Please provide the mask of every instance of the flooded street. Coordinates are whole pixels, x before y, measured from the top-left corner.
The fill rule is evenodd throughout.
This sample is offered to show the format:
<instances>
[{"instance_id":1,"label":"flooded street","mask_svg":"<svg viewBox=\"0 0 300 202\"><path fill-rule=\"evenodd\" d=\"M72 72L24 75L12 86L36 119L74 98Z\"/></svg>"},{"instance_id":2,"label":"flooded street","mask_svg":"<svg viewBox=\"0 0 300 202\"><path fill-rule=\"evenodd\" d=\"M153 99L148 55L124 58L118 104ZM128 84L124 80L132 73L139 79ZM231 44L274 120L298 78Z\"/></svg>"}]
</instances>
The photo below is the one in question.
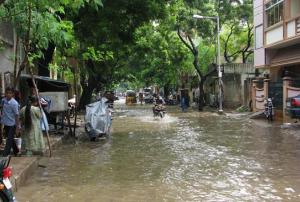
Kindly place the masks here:
<instances>
[{"instance_id":1,"label":"flooded street","mask_svg":"<svg viewBox=\"0 0 300 202\"><path fill-rule=\"evenodd\" d=\"M279 126L271 127L267 124L255 124L243 114L233 114L219 115L215 113L191 111L182 114L177 107L168 108L168 115L161 120L152 116L151 106L135 106L115 105L112 135L109 139L96 142L89 142L87 138L83 138L76 144L65 144L56 149L51 159L42 159L47 164L47 168L39 167L35 173L16 194L18 201L22 202L65 201L79 202L86 201L117 201L131 202L140 201L273 201L300 201L300 134L293 134Z\"/></svg>"}]
</instances>

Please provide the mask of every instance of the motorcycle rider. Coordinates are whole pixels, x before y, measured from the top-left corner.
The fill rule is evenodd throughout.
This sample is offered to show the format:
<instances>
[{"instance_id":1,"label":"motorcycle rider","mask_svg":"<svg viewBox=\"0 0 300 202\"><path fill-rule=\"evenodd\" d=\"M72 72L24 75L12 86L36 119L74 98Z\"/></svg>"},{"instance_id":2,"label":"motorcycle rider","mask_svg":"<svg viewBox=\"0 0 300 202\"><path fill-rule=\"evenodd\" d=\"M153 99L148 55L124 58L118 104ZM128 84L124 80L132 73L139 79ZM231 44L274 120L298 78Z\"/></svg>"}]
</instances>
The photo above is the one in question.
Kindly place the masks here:
<instances>
[{"instance_id":1,"label":"motorcycle rider","mask_svg":"<svg viewBox=\"0 0 300 202\"><path fill-rule=\"evenodd\" d=\"M165 110L165 106L164 108L165 102L162 97L157 94L155 94L153 100L154 98L153 102L154 106L153 107L153 113L155 116L156 112L160 111Z\"/></svg>"}]
</instances>

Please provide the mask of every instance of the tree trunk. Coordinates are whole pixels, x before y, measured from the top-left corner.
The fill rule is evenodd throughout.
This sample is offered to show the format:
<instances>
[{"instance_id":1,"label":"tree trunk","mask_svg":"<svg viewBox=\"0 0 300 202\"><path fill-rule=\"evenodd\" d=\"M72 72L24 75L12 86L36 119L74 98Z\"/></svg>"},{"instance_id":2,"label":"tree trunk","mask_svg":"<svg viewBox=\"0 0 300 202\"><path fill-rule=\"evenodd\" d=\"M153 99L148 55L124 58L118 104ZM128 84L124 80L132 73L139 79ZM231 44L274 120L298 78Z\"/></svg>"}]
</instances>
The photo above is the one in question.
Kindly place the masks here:
<instances>
[{"instance_id":1,"label":"tree trunk","mask_svg":"<svg viewBox=\"0 0 300 202\"><path fill-rule=\"evenodd\" d=\"M44 51L43 52L44 57L38 60L38 73L40 76L44 76L48 77L50 76L49 63L52 61L55 48L55 44L51 42L50 42L47 49Z\"/></svg>"},{"instance_id":2,"label":"tree trunk","mask_svg":"<svg viewBox=\"0 0 300 202\"><path fill-rule=\"evenodd\" d=\"M87 85L82 86L83 90L80 99L78 109L80 110L84 109L86 105L90 103L94 89L97 87L97 81L93 76L89 76L88 83Z\"/></svg>"},{"instance_id":3,"label":"tree trunk","mask_svg":"<svg viewBox=\"0 0 300 202\"><path fill-rule=\"evenodd\" d=\"M247 61L246 52L242 52L242 63L244 63L244 65Z\"/></svg>"},{"instance_id":4,"label":"tree trunk","mask_svg":"<svg viewBox=\"0 0 300 202\"><path fill-rule=\"evenodd\" d=\"M205 104L204 99L205 99L204 94L204 84L205 80L203 79L202 78L199 82L199 86L198 84L199 89L198 108L199 111L202 111Z\"/></svg>"},{"instance_id":5,"label":"tree trunk","mask_svg":"<svg viewBox=\"0 0 300 202\"><path fill-rule=\"evenodd\" d=\"M168 97L170 93L170 85L168 84L167 83L164 87L164 97L167 98L168 98Z\"/></svg>"}]
</instances>

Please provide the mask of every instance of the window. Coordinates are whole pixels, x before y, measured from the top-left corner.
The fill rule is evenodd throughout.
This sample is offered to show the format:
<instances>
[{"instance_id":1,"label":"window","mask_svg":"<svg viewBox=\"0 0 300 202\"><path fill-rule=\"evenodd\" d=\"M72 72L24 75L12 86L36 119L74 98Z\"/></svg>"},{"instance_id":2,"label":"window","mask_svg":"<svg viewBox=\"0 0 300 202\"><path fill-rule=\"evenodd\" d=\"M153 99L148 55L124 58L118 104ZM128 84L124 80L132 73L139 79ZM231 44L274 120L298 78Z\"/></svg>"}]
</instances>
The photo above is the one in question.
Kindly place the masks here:
<instances>
[{"instance_id":1,"label":"window","mask_svg":"<svg viewBox=\"0 0 300 202\"><path fill-rule=\"evenodd\" d=\"M266 4L266 9L267 23L267 27L271 26L283 20L283 0L272 0Z\"/></svg>"},{"instance_id":2,"label":"window","mask_svg":"<svg viewBox=\"0 0 300 202\"><path fill-rule=\"evenodd\" d=\"M300 1L298 0L293 0L291 1L290 12L290 17L295 17L300 15Z\"/></svg>"}]
</instances>

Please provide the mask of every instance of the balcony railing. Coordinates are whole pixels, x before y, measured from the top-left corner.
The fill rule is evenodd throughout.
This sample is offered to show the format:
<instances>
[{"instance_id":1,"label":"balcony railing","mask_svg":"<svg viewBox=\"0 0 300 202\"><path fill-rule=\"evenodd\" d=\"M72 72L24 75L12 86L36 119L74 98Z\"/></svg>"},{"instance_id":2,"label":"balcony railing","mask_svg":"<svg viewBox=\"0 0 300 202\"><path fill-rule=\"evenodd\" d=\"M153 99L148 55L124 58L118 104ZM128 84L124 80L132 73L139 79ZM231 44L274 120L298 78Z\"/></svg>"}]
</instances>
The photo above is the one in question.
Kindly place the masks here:
<instances>
[{"instance_id":1,"label":"balcony railing","mask_svg":"<svg viewBox=\"0 0 300 202\"><path fill-rule=\"evenodd\" d=\"M299 33L300 35L300 17L295 17L297 18L294 18L286 22L286 30L287 28L286 32L286 34L287 32L286 37L289 39L294 37L298 35Z\"/></svg>"},{"instance_id":2,"label":"balcony railing","mask_svg":"<svg viewBox=\"0 0 300 202\"><path fill-rule=\"evenodd\" d=\"M299 34L300 32L300 18L296 19L296 34Z\"/></svg>"}]
</instances>

